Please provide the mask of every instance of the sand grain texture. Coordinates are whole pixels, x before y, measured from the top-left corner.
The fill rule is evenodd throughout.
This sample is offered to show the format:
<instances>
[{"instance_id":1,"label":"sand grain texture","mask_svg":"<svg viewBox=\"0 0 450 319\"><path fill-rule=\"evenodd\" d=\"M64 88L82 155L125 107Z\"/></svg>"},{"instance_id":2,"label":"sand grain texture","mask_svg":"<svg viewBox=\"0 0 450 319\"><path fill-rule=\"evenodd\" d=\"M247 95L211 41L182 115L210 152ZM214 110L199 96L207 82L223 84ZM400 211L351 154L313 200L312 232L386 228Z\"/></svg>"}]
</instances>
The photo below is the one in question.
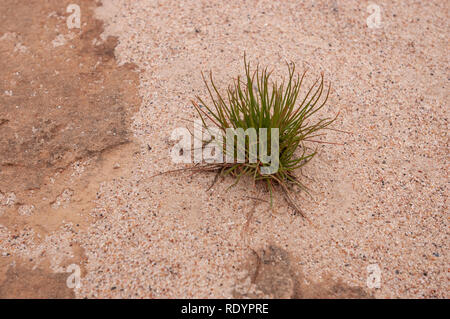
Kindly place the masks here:
<instances>
[{"instance_id":1,"label":"sand grain texture","mask_svg":"<svg viewBox=\"0 0 450 319\"><path fill-rule=\"evenodd\" d=\"M3 202L8 214L22 218L22 227L1 218L0 248L8 265L32 257L35 263L49 265L53 272L61 272L70 262L83 262L82 287L74 290L75 297L178 298L282 297L417 298L448 298L448 153L448 59L449 9L446 1L376 1L381 9L381 28L371 29L366 24L368 1L198 1L102 0L102 6L95 9L95 17L105 23L103 37L114 36L118 44L110 54L117 68L135 65L139 71L139 84L135 81L140 99L125 104L132 119L122 128L130 147L115 147L93 168L88 165L86 174L94 175L92 206L82 216L87 219L81 228L58 221L54 227L37 237L38 225L27 227L26 214L21 215L9 206L8 194L13 191L2 185ZM242 71L242 57L245 50L249 59L275 68L282 75L285 61L294 61L300 69L309 68L309 84L322 72L333 84L333 91L323 113L331 115L341 112L335 127L354 133L350 135L329 131L325 139L345 145L318 144L320 154L301 171L314 197L295 191L295 199L313 224L294 214L281 194L276 195L273 210L264 202L250 198L268 198L264 188L244 180L227 192L231 179L220 180L209 190L215 174L178 173L151 178L154 174L181 166L170 162L170 134L175 127L193 127L184 120L197 118L189 101L196 95L207 96L199 71L213 69L218 84L224 85ZM381 271L381 288L367 288L368 265L377 264ZM74 253L73 243L77 243L78 253ZM0 129L11 123L2 121ZM133 114L133 102L139 109ZM114 165L121 158L125 164ZM104 100L106 110L111 106Z\"/></svg>"}]
</instances>

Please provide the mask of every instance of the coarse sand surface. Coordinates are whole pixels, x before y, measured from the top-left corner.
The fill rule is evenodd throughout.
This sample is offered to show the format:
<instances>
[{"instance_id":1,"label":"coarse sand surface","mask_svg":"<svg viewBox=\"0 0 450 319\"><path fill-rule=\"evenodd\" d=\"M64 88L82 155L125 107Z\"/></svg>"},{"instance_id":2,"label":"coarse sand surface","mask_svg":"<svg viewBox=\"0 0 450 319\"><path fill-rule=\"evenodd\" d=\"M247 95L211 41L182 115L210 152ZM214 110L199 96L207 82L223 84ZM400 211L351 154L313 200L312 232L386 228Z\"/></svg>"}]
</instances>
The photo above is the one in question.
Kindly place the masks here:
<instances>
[{"instance_id":1,"label":"coarse sand surface","mask_svg":"<svg viewBox=\"0 0 450 319\"><path fill-rule=\"evenodd\" d=\"M67 161L64 172L55 169L47 173L61 188L60 195L46 205L45 213L39 214L39 199L2 186L0 192L0 241L0 294L13 284L7 274L37 272L36 278L63 272L72 262L81 266L81 286L62 294L80 298L217 298L250 297L299 298L308 297L449 298L449 226L447 201L448 163L449 2L445 1L265 1L200 1L104 0L98 8L82 5L83 24L80 31L60 49L69 50L70 41L81 41L83 50L72 54L85 57L81 63L94 65L94 57L103 56L104 83L115 99L93 99L90 103L110 114L125 112L124 118L107 115L108 123L121 128L120 139L93 139L100 146L94 151L79 146L75 157ZM306 81L309 85L323 72L332 89L328 103L320 112L324 116L340 115L332 127L352 134L329 130L320 140L339 144L317 143L319 154L296 174L311 191L311 197L297 188L293 188L294 199L308 219L295 214L280 191L275 192L273 209L267 202L269 195L263 186L244 178L235 186L226 190L234 181L230 178L220 179L213 184L215 173L192 174L187 171L155 176L159 172L185 167L171 161L171 132L178 127L194 128L191 120L199 118L190 102L197 95L208 96L200 72L212 70L219 87L225 88L233 77L242 74L244 51L249 61L273 68L275 74L286 75L285 61L295 62L299 72L308 69ZM116 48L99 52L87 50L112 40ZM0 38L1 49L8 40L10 53L17 47L18 38ZM373 269L379 270L381 281L377 288L370 284ZM110 136L111 127L104 124L93 136ZM103 21L103 29L88 29L94 21ZM12 98L6 85L0 92L4 99ZM67 16L64 5L56 3L61 16ZM380 20L368 18L379 8ZM111 108L109 103L121 104L126 110ZM84 128L74 137L83 141ZM88 78L79 85L101 80ZM126 85L120 86L121 77L127 77ZM91 87L79 94L91 94ZM65 18L58 22L63 29Z\"/></svg>"}]
</instances>

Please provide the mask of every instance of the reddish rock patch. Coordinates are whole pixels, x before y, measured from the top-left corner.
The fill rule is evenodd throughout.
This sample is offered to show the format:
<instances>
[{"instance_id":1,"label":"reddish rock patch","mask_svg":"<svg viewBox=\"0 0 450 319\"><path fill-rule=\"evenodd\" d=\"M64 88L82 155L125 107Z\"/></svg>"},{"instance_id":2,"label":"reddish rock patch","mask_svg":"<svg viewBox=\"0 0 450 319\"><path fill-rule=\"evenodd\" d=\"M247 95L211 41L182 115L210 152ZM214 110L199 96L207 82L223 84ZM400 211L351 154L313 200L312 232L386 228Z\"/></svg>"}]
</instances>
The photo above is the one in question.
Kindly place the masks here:
<instances>
[{"instance_id":1,"label":"reddish rock patch","mask_svg":"<svg viewBox=\"0 0 450 319\"><path fill-rule=\"evenodd\" d=\"M135 146L131 141L129 129L132 114L136 111L141 102L138 94L139 74L134 65L128 64L119 66L114 55L117 39L111 36L102 41L103 23L93 18L94 1L84 0L77 2L81 9L81 28L69 29L66 22L70 13L66 13L66 8L72 1L6 0L0 2L0 223L11 233L5 242L9 243L20 234L29 234L36 244L66 223L73 223L75 233L90 224L92 220L89 213L95 205L96 194L100 183L123 174L131 161ZM11 249L11 256L0 259L0 298L74 298L74 292L66 286L67 273L54 274L46 258L30 261L17 257ZM80 245L73 243L73 257L62 262L63 268L72 263L80 265L83 273L87 260ZM77 163L83 166L77 174ZM120 169L113 168L120 163Z\"/></svg>"},{"instance_id":2,"label":"reddish rock patch","mask_svg":"<svg viewBox=\"0 0 450 319\"><path fill-rule=\"evenodd\" d=\"M352 299L371 298L371 296L360 287L355 287L349 286L339 280L328 277L322 281L317 283L305 283L306 278L298 266L294 266L288 252L276 246L271 245L257 252L253 251L246 262L244 267L247 271L250 277L251 283L255 285L257 290L256 292L247 293L240 289L235 291L234 295L238 298L265 298L269 297L279 299L286 299L290 298L301 299L311 299L315 298L328 299L337 299L348 298Z\"/></svg>"},{"instance_id":3,"label":"reddish rock patch","mask_svg":"<svg viewBox=\"0 0 450 319\"><path fill-rule=\"evenodd\" d=\"M59 273L53 273L47 270L40 268L34 269L29 266L20 264L20 265L11 266L7 269L5 279L0 282L0 299L11 299L36 298L40 299L49 298L66 299L75 297L74 291L67 287L67 278L69 274Z\"/></svg>"},{"instance_id":4,"label":"reddish rock patch","mask_svg":"<svg viewBox=\"0 0 450 319\"><path fill-rule=\"evenodd\" d=\"M46 177L64 169L73 162L129 142L128 127L130 116L139 104L137 92L138 76L133 65L118 66L113 53L118 39L111 37L97 46L103 29L102 22L92 17L92 1L81 1L81 29L68 29L66 22L67 16L66 9L70 1L20 1L4 0L0 4L0 77L0 190L19 193L39 189L46 185Z\"/></svg>"}]
</instances>

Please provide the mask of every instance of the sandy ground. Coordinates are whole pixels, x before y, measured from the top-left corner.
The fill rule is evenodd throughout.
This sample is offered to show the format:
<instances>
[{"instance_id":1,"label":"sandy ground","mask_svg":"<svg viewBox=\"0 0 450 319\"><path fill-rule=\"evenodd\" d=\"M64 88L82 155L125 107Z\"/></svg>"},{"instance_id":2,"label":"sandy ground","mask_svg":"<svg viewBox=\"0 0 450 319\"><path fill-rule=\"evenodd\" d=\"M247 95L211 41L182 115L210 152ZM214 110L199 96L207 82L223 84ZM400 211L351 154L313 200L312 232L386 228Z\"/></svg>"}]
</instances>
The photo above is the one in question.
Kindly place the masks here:
<instances>
[{"instance_id":1,"label":"sandy ground","mask_svg":"<svg viewBox=\"0 0 450 319\"><path fill-rule=\"evenodd\" d=\"M259 297L292 298L336 297L415 298L449 298L448 150L448 59L449 9L447 1L377 1L381 19L379 28L370 28L366 19L372 14L366 1L196 1L104 0L97 9L93 1L80 1L82 28L68 30L66 7L71 1L46 1L4 1L0 6L0 54L3 62L0 81L0 151L0 297L202 298ZM298 174L312 191L312 198L295 189L295 199L311 222L295 215L280 192L275 195L274 207L253 198L269 198L264 188L245 180L227 191L232 179L221 179L208 191L215 175L182 173L152 177L160 172L181 167L170 160L171 132L175 127L191 127L196 115L189 101L196 95L206 96L199 71L212 69L222 85L241 72L244 50L250 60L274 67L281 75L286 60L295 62L300 69L309 69L309 84L323 71L334 87L324 114L341 114L334 127L354 133L350 135L330 131L324 140L344 145L318 144L320 154ZM66 285L67 267L72 264L81 266L81 286L72 290ZM370 267L379 267L382 281L378 289L366 284Z\"/></svg>"}]
</instances>

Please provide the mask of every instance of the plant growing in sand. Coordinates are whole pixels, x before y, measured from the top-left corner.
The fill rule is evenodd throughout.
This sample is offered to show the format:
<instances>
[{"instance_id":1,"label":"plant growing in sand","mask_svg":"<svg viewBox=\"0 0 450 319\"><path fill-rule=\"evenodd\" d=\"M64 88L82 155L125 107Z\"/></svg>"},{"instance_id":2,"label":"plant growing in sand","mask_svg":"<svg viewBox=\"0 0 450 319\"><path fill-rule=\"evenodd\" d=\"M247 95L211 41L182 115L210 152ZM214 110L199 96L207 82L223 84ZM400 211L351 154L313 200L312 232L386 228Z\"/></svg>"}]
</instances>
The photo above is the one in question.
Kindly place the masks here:
<instances>
[{"instance_id":1,"label":"plant growing in sand","mask_svg":"<svg viewBox=\"0 0 450 319\"><path fill-rule=\"evenodd\" d=\"M209 81L202 75L204 81L210 97L211 103L207 103L201 97L197 96L197 101L192 102L199 115L206 130L215 127L225 134L227 129L255 129L258 143L261 141L260 128L278 128L279 140L279 166L276 172L265 174L261 170L269 164L260 161L251 162L252 149L250 138L246 140L244 149L245 161L241 162L206 163L196 164L195 169L207 171L217 171L218 175L224 176L229 175L235 177L237 183L242 176L247 175L252 177L254 181L261 181L265 182L270 193L271 204L274 186L279 186L286 195L289 202L300 215L302 213L292 199L288 186L294 184L307 191L306 187L302 184L294 174L294 170L300 168L310 161L317 153L317 149L312 149L304 142L319 142L312 138L322 135L320 131L328 127L337 117L318 118L312 116L322 109L327 101L330 91L330 84L324 95L324 81L323 74L305 93L302 98L300 93L306 70L301 76L295 72L295 64L288 65L288 75L287 80L283 79L281 84L271 81L272 71L258 66L252 71L244 55L245 75L237 78L228 87L225 93L221 93L214 82L212 72L209 73ZM238 147L233 136L233 141L229 141L225 135L225 139L221 146L226 154L225 144L232 143ZM266 150L270 150L270 129L269 136L266 140Z\"/></svg>"}]
</instances>

